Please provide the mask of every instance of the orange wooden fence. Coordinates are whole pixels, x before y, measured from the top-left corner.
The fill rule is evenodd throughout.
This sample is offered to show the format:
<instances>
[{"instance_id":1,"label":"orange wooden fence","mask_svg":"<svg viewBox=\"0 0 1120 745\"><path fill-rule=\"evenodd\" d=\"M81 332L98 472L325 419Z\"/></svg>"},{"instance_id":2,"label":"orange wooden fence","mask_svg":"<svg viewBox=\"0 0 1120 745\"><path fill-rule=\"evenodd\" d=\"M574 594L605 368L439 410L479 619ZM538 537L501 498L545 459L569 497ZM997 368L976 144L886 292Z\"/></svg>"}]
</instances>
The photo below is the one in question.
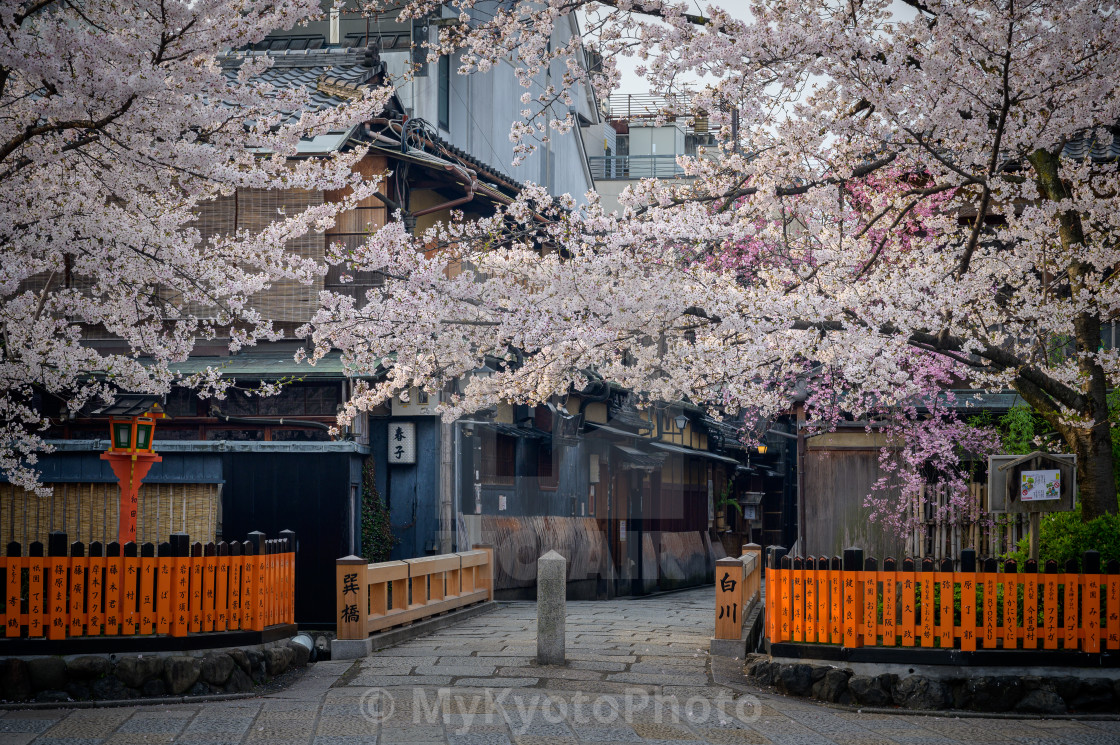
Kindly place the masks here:
<instances>
[{"instance_id":1,"label":"orange wooden fence","mask_svg":"<svg viewBox=\"0 0 1120 745\"><path fill-rule=\"evenodd\" d=\"M285 530L279 539L267 540L262 533L250 533L250 542L191 543L187 534L173 534L171 543L150 544L91 543L88 548L79 541L68 545L66 533L51 533L46 557L41 542L31 543L24 557L19 543L9 543L0 563L4 579L2 619L5 637L44 637L51 640L80 637L166 634L183 637L190 633L235 630L262 630L267 626L294 623L294 533Z\"/></svg>"},{"instance_id":2,"label":"orange wooden fence","mask_svg":"<svg viewBox=\"0 0 1120 745\"><path fill-rule=\"evenodd\" d=\"M766 574L766 637L772 642L796 642L858 646L951 648L969 651L980 649L1073 650L1092 653L1120 649L1120 564L1112 560L1102 574L1098 552L1085 552L1080 568L1073 560L1061 572L1054 561L1047 562L1041 575L1031 560L1020 573L1014 561L1005 561L1001 571L996 559L988 559L977 567L974 551L963 551L959 570L946 558L936 568L932 559L924 559L918 567L912 559L886 559L880 571L874 558L863 560L861 553L841 559L781 557L780 568L768 567Z\"/></svg>"},{"instance_id":3,"label":"orange wooden fence","mask_svg":"<svg viewBox=\"0 0 1120 745\"><path fill-rule=\"evenodd\" d=\"M493 550L488 546L476 546L474 550L422 558L374 563L370 564L360 557L350 556L336 560L338 611L337 639L364 639L374 632L412 622L486 600L493 600Z\"/></svg>"}]
</instances>

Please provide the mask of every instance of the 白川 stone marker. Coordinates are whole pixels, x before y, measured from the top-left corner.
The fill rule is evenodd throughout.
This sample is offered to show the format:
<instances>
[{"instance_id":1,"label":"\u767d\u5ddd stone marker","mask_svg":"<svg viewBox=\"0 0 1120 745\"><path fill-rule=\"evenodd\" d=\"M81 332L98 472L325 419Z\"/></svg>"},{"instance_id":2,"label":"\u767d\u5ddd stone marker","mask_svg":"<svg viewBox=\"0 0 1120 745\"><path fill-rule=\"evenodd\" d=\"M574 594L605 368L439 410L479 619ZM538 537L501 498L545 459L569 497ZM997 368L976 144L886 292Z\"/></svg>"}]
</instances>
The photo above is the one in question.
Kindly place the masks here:
<instances>
[{"instance_id":1,"label":"\u767d\u5ddd stone marker","mask_svg":"<svg viewBox=\"0 0 1120 745\"><path fill-rule=\"evenodd\" d=\"M565 660L566 571L566 559L553 549L538 559L537 588L537 663L547 665L562 665Z\"/></svg>"}]
</instances>

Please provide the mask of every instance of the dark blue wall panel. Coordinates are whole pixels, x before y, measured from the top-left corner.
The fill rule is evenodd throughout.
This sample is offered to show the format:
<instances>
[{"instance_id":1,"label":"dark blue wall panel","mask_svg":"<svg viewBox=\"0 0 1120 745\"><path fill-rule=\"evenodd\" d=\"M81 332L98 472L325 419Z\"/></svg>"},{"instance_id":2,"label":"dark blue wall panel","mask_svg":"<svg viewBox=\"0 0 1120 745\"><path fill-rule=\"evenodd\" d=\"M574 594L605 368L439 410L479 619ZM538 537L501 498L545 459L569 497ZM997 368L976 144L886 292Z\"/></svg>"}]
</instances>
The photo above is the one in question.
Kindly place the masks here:
<instances>
[{"instance_id":1,"label":"dark blue wall panel","mask_svg":"<svg viewBox=\"0 0 1120 745\"><path fill-rule=\"evenodd\" d=\"M371 453L377 465L376 483L389 508L392 529L399 542L389 557L395 560L423 556L438 548L438 529L440 458L440 420L436 417L417 417L406 419L397 418L391 421L413 421L416 426L416 464L389 464L387 457L389 419L371 419Z\"/></svg>"},{"instance_id":2,"label":"dark blue wall panel","mask_svg":"<svg viewBox=\"0 0 1120 745\"><path fill-rule=\"evenodd\" d=\"M108 462L100 459L100 452L59 452L42 455L38 461L43 483L117 483L116 478ZM163 453L162 462L154 463L148 475L144 480L144 484L205 483L223 483L222 455L212 453ZM0 476L0 482L7 480Z\"/></svg>"}]
</instances>

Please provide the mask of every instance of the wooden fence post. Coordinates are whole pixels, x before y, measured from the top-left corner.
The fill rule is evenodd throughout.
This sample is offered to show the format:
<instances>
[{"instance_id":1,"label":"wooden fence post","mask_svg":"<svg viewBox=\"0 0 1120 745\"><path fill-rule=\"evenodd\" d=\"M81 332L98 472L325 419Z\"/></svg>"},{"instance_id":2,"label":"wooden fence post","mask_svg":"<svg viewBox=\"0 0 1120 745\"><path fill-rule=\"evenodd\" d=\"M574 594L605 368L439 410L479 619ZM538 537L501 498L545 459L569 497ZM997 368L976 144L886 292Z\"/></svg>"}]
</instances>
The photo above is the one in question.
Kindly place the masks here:
<instances>
[{"instance_id":1,"label":"wooden fence post","mask_svg":"<svg viewBox=\"0 0 1120 745\"><path fill-rule=\"evenodd\" d=\"M150 542L145 542L140 546L139 569L139 634L153 634L157 624L156 616L158 605L157 597L159 566L156 556L156 546Z\"/></svg>"},{"instance_id":2,"label":"wooden fence post","mask_svg":"<svg viewBox=\"0 0 1120 745\"><path fill-rule=\"evenodd\" d=\"M862 623L859 631L864 646L879 646L878 623L878 567L877 558L869 557L864 560L862 580L859 584L862 586L862 604L863 608Z\"/></svg>"},{"instance_id":3,"label":"wooden fence post","mask_svg":"<svg viewBox=\"0 0 1120 745\"><path fill-rule=\"evenodd\" d=\"M244 543L240 541L232 541L229 546L230 557L229 605L230 628L238 630L244 628L245 616L243 601L243 590L246 579L244 549Z\"/></svg>"},{"instance_id":4,"label":"wooden fence post","mask_svg":"<svg viewBox=\"0 0 1120 745\"><path fill-rule=\"evenodd\" d=\"M202 543L196 541L190 545L190 556L189 567L190 587L188 599L189 616L188 617L189 631L195 633L202 631L202 606L203 594L202 587L205 570Z\"/></svg>"},{"instance_id":5,"label":"wooden fence post","mask_svg":"<svg viewBox=\"0 0 1120 745\"><path fill-rule=\"evenodd\" d=\"M935 615L934 570L934 560L930 557L926 557L921 560L921 574L919 575L921 604L920 609L920 642L922 647L930 648L934 647L934 619Z\"/></svg>"},{"instance_id":6,"label":"wooden fence post","mask_svg":"<svg viewBox=\"0 0 1120 745\"><path fill-rule=\"evenodd\" d=\"M916 613L918 596L917 591L917 578L915 572L915 565L913 557L904 557L902 563L902 571L898 577L898 584L900 588L901 616L901 642L903 647L912 647L916 645L917 635Z\"/></svg>"},{"instance_id":7,"label":"wooden fence post","mask_svg":"<svg viewBox=\"0 0 1120 745\"><path fill-rule=\"evenodd\" d=\"M5 637L17 637L21 636L22 616L21 598L22 594L22 572L24 564L21 543L12 541L6 545L6 581L5 596L6 602Z\"/></svg>"},{"instance_id":8,"label":"wooden fence post","mask_svg":"<svg viewBox=\"0 0 1120 745\"><path fill-rule=\"evenodd\" d=\"M752 543L743 545L741 559L745 560L749 557L753 557L754 572L747 577L743 589L743 610L748 609L759 593L761 589L759 582L762 570L762 549L760 545ZM744 561L744 566L748 562Z\"/></svg>"},{"instance_id":9,"label":"wooden fence post","mask_svg":"<svg viewBox=\"0 0 1120 745\"><path fill-rule=\"evenodd\" d=\"M70 560L71 568L69 586L69 625L68 636L73 637L79 637L84 634L85 620L86 570L88 564L85 559L85 547L83 542L77 541L70 544Z\"/></svg>"},{"instance_id":10,"label":"wooden fence post","mask_svg":"<svg viewBox=\"0 0 1120 745\"><path fill-rule=\"evenodd\" d=\"M337 639L364 639L368 636L366 624L369 613L369 589L367 575L368 564L365 559L352 555L336 560L337 615Z\"/></svg>"},{"instance_id":11,"label":"wooden fence post","mask_svg":"<svg viewBox=\"0 0 1120 745\"><path fill-rule=\"evenodd\" d=\"M842 559L837 556L832 556L828 572L829 592L829 604L828 627L829 641L833 644L842 644L841 624L842 614L842 596L841 587Z\"/></svg>"},{"instance_id":12,"label":"wooden fence post","mask_svg":"<svg viewBox=\"0 0 1120 745\"><path fill-rule=\"evenodd\" d=\"M998 563L996 559L990 557L984 560L984 569L982 577L983 583L983 645L985 649L996 649L998 607L997 598Z\"/></svg>"},{"instance_id":13,"label":"wooden fence post","mask_svg":"<svg viewBox=\"0 0 1120 745\"><path fill-rule=\"evenodd\" d=\"M720 639L732 639L737 640L741 638L742 619L741 614L743 571L743 563L738 559L727 557L716 561L716 580L715 584L716 604L715 638Z\"/></svg>"},{"instance_id":14,"label":"wooden fence post","mask_svg":"<svg viewBox=\"0 0 1120 745\"><path fill-rule=\"evenodd\" d=\"M281 622L288 623L294 623L295 583L295 574L297 557L296 548L296 533L291 530L282 530L279 535L285 542L283 558L284 564L284 616Z\"/></svg>"},{"instance_id":15,"label":"wooden fence post","mask_svg":"<svg viewBox=\"0 0 1120 745\"><path fill-rule=\"evenodd\" d=\"M172 593L171 602L171 627L170 631L172 636L186 636L189 628L190 572L190 549L189 536L184 533L171 534L173 576L171 589Z\"/></svg>"},{"instance_id":16,"label":"wooden fence post","mask_svg":"<svg viewBox=\"0 0 1120 745\"><path fill-rule=\"evenodd\" d=\"M229 595L230 565L230 545L225 541L221 541L216 545L217 561L215 588L215 631L224 631L230 628Z\"/></svg>"},{"instance_id":17,"label":"wooden fence post","mask_svg":"<svg viewBox=\"0 0 1120 745\"><path fill-rule=\"evenodd\" d=\"M792 635L791 640L796 643L805 641L804 630L804 559L799 556L792 558L791 587L790 599L792 620Z\"/></svg>"},{"instance_id":18,"label":"wooden fence post","mask_svg":"<svg viewBox=\"0 0 1120 745\"><path fill-rule=\"evenodd\" d=\"M105 635L116 635L120 633L121 623L121 608L120 591L123 574L123 559L121 545L115 540L106 545L106 568L103 592L105 600Z\"/></svg>"},{"instance_id":19,"label":"wooden fence post","mask_svg":"<svg viewBox=\"0 0 1120 745\"><path fill-rule=\"evenodd\" d=\"M137 591L141 571L140 566L140 561L137 556L137 546L135 542L129 541L124 544L122 548L123 553L120 594L121 599L120 612L120 618L124 634L135 634L139 616Z\"/></svg>"},{"instance_id":20,"label":"wooden fence post","mask_svg":"<svg viewBox=\"0 0 1120 745\"><path fill-rule=\"evenodd\" d=\"M1107 647L1110 650L1120 649L1120 561L1113 559L1107 563L1107 597L1106 601Z\"/></svg>"},{"instance_id":21,"label":"wooden fence post","mask_svg":"<svg viewBox=\"0 0 1120 745\"><path fill-rule=\"evenodd\" d=\"M252 590L248 601L252 606L252 622L251 630L260 631L264 629L267 624L265 598L267 591L265 584L266 578L267 554L266 537L262 531L253 531L248 534L249 541L253 544L254 552L252 561L246 563L250 568L253 580Z\"/></svg>"},{"instance_id":22,"label":"wooden fence post","mask_svg":"<svg viewBox=\"0 0 1120 745\"><path fill-rule=\"evenodd\" d=\"M810 556L804 559L802 579L804 591L805 603L803 630L803 640L807 642L816 642L817 605L816 588L816 561L814 557Z\"/></svg>"},{"instance_id":23,"label":"wooden fence post","mask_svg":"<svg viewBox=\"0 0 1120 745\"><path fill-rule=\"evenodd\" d=\"M1003 606L1004 610L1002 635L1003 649L1008 650L1017 649L1019 634L1018 609L1019 591L1018 593L1019 581L1016 561L1007 559L1004 563L1003 582L1004 601Z\"/></svg>"},{"instance_id":24,"label":"wooden fence post","mask_svg":"<svg viewBox=\"0 0 1120 745\"><path fill-rule=\"evenodd\" d=\"M1090 550L1083 553L1082 564L1082 579L1083 585L1081 602L1082 634L1082 651L1092 653L1099 653L1101 649L1100 622L1101 618L1100 601L1100 552Z\"/></svg>"},{"instance_id":25,"label":"wooden fence post","mask_svg":"<svg viewBox=\"0 0 1120 745\"><path fill-rule=\"evenodd\" d=\"M28 600L28 618L29 636L34 638L41 637L46 633L47 584L48 580L44 558L44 547L41 541L34 541L28 547L28 577L29 581Z\"/></svg>"},{"instance_id":26,"label":"wooden fence post","mask_svg":"<svg viewBox=\"0 0 1120 745\"><path fill-rule=\"evenodd\" d=\"M964 549L961 553L959 580L961 596L961 644L960 648L964 651L976 651L977 582L976 563L976 554L975 549Z\"/></svg>"},{"instance_id":27,"label":"wooden fence post","mask_svg":"<svg viewBox=\"0 0 1120 745\"><path fill-rule=\"evenodd\" d=\"M87 633L98 636L102 634L101 628L104 620L103 605L104 607L103 578L105 564L103 556L104 552L104 545L98 541L90 542L89 551L89 563L87 584L88 588L88 626Z\"/></svg>"},{"instance_id":28,"label":"wooden fence post","mask_svg":"<svg viewBox=\"0 0 1120 745\"><path fill-rule=\"evenodd\" d=\"M940 649L954 648L956 639L954 590L955 580L953 569L953 560L946 558L942 558L934 579L938 589L939 611L939 624L938 633Z\"/></svg>"},{"instance_id":29,"label":"wooden fence post","mask_svg":"<svg viewBox=\"0 0 1120 745\"><path fill-rule=\"evenodd\" d=\"M779 586L778 593L781 605L780 625L778 631L778 640L783 642L793 640L793 609L792 592L793 570L793 557L787 553L781 556L778 577Z\"/></svg>"},{"instance_id":30,"label":"wooden fence post","mask_svg":"<svg viewBox=\"0 0 1120 745\"><path fill-rule=\"evenodd\" d=\"M859 593L858 586L863 563L863 550L856 547L844 548L844 568L842 585L843 601L843 618L842 625L844 641L844 646L850 648L862 646L861 636L859 630L862 624L863 608Z\"/></svg>"},{"instance_id":31,"label":"wooden fence post","mask_svg":"<svg viewBox=\"0 0 1120 745\"><path fill-rule=\"evenodd\" d=\"M1079 597L1079 568L1077 559L1070 559L1066 561L1065 572L1060 581L1063 585L1062 602L1062 628L1063 650L1077 650L1078 644L1079 630L1078 625Z\"/></svg>"},{"instance_id":32,"label":"wooden fence post","mask_svg":"<svg viewBox=\"0 0 1120 745\"><path fill-rule=\"evenodd\" d=\"M831 572L829 568L829 560L827 556L820 556L817 560L817 618L818 640L822 643L830 643L831 623L829 614L830 606Z\"/></svg>"},{"instance_id":33,"label":"wooden fence post","mask_svg":"<svg viewBox=\"0 0 1120 745\"><path fill-rule=\"evenodd\" d=\"M766 575L767 586L766 591L766 615L768 631L767 638L772 642L781 641L784 633L783 624L788 623L788 606L784 598L784 593L781 578L783 574L782 565L787 550L781 546L772 546L769 550L769 558Z\"/></svg>"},{"instance_id":34,"label":"wooden fence post","mask_svg":"<svg viewBox=\"0 0 1120 745\"><path fill-rule=\"evenodd\" d=\"M1037 561L1029 558L1024 565L1024 599L1023 614L1024 636L1024 649L1037 649L1039 640L1039 602L1040 593Z\"/></svg>"},{"instance_id":35,"label":"wooden fence post","mask_svg":"<svg viewBox=\"0 0 1120 745\"><path fill-rule=\"evenodd\" d=\"M896 614L897 602L897 590L896 586L897 570L895 559L891 557L886 557L883 562L883 570L880 574L883 588L882 593L883 621L882 645L893 647L897 642L897 618Z\"/></svg>"},{"instance_id":36,"label":"wooden fence post","mask_svg":"<svg viewBox=\"0 0 1120 745\"><path fill-rule=\"evenodd\" d=\"M67 555L67 536L65 532L56 531L49 534L46 567L46 579L47 635L50 640L65 640L68 626L67 595L68 562Z\"/></svg>"},{"instance_id":37,"label":"wooden fence post","mask_svg":"<svg viewBox=\"0 0 1120 745\"><path fill-rule=\"evenodd\" d=\"M1049 560L1045 562L1044 575L1043 649L1058 649L1059 624L1058 613L1058 568L1056 560Z\"/></svg>"},{"instance_id":38,"label":"wooden fence post","mask_svg":"<svg viewBox=\"0 0 1120 745\"><path fill-rule=\"evenodd\" d=\"M216 606L217 548L213 541L206 543L203 548L203 569L202 608L201 627L202 631L211 632L215 630L216 616L215 608Z\"/></svg>"}]
</instances>

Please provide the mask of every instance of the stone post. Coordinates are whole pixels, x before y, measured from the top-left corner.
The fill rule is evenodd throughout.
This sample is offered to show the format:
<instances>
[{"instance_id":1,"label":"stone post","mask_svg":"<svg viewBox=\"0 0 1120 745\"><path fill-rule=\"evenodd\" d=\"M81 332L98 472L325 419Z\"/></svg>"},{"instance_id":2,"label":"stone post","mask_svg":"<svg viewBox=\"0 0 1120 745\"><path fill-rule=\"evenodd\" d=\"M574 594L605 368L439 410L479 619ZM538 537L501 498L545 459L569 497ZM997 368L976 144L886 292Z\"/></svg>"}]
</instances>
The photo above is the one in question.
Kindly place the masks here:
<instances>
[{"instance_id":1,"label":"stone post","mask_svg":"<svg viewBox=\"0 0 1120 745\"><path fill-rule=\"evenodd\" d=\"M538 618L537 663L545 665L562 665L565 661L566 573L566 559L553 549L539 558L537 565L537 614Z\"/></svg>"}]
</instances>

